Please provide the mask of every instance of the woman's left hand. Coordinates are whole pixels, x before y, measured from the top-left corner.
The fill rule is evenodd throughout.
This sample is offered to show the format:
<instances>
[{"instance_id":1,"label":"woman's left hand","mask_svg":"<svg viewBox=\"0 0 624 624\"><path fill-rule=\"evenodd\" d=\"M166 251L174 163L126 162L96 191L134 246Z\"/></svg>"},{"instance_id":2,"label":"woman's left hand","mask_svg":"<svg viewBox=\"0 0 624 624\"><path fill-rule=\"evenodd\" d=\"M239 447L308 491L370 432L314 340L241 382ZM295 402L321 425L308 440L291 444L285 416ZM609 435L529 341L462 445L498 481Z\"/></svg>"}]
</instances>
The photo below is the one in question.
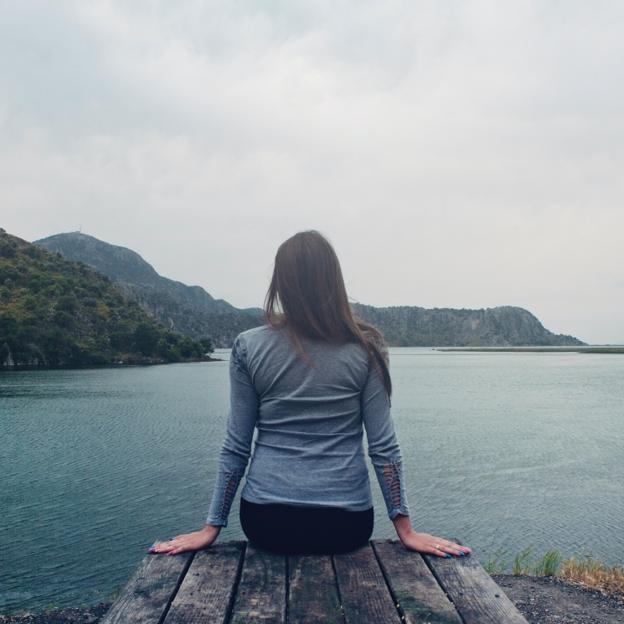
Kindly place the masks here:
<instances>
[{"instance_id":1,"label":"woman's left hand","mask_svg":"<svg viewBox=\"0 0 624 624\"><path fill-rule=\"evenodd\" d=\"M200 550L209 546L215 541L220 531L220 527L211 525L206 525L203 529L186 534L179 535L166 542L156 543L147 551L151 553L173 555L188 551Z\"/></svg>"},{"instance_id":2,"label":"woman's left hand","mask_svg":"<svg viewBox=\"0 0 624 624\"><path fill-rule=\"evenodd\" d=\"M401 538L403 545L409 550L435 555L440 557L465 556L471 554L472 549L466 546L460 545L450 540L444 538L438 537L422 532L416 532L412 530Z\"/></svg>"}]
</instances>

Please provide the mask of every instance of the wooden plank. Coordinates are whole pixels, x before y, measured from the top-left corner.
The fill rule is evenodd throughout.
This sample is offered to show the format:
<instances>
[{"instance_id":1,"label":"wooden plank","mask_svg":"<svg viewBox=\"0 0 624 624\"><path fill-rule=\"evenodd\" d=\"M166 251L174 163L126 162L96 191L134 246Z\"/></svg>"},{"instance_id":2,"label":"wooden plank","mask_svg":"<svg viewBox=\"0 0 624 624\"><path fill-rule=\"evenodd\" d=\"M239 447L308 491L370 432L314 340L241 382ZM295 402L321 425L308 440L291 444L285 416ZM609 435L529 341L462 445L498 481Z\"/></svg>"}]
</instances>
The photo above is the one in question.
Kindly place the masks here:
<instances>
[{"instance_id":1,"label":"wooden plank","mask_svg":"<svg viewBox=\"0 0 624 624\"><path fill-rule=\"evenodd\" d=\"M151 554L145 556L124 588L101 620L101 624L125 624L153 622L157 623L168 606L193 557L194 552L188 552L175 556L167 556Z\"/></svg>"},{"instance_id":2,"label":"wooden plank","mask_svg":"<svg viewBox=\"0 0 624 624\"><path fill-rule=\"evenodd\" d=\"M528 622L502 590L480 564L474 554L463 557L442 558L434 555L422 554L423 558L441 586L454 604L466 624L528 624ZM459 540L451 538L455 543L462 544Z\"/></svg>"},{"instance_id":3,"label":"wooden plank","mask_svg":"<svg viewBox=\"0 0 624 624\"><path fill-rule=\"evenodd\" d=\"M289 581L289 592L288 609L289 621L298 624L343 624L344 620L338 594L336 579L330 555L293 555L288 557Z\"/></svg>"},{"instance_id":4,"label":"wooden plank","mask_svg":"<svg viewBox=\"0 0 624 624\"><path fill-rule=\"evenodd\" d=\"M406 622L410 624L461 624L461 620L454 606L449 600L419 553L407 550L399 540L372 540L372 545L393 595L397 603L399 611L404 617Z\"/></svg>"},{"instance_id":5,"label":"wooden plank","mask_svg":"<svg viewBox=\"0 0 624 624\"><path fill-rule=\"evenodd\" d=\"M241 578L239 583L231 620L232 624L284 624L286 620L286 589L287 585L286 572L287 560L286 556L276 554L260 549L248 544L246 549Z\"/></svg>"},{"instance_id":6,"label":"wooden plank","mask_svg":"<svg viewBox=\"0 0 624 624\"><path fill-rule=\"evenodd\" d=\"M171 605L163 624L194 624L201 622L216 624L224 623L229 615L240 571L245 542L241 541L232 541L214 545L206 549L197 551L193 560Z\"/></svg>"},{"instance_id":7,"label":"wooden plank","mask_svg":"<svg viewBox=\"0 0 624 624\"><path fill-rule=\"evenodd\" d=\"M347 624L398 624L400 620L399 615L384 579L370 543L349 553L336 554L332 556L336 571L339 593Z\"/></svg>"}]
</instances>

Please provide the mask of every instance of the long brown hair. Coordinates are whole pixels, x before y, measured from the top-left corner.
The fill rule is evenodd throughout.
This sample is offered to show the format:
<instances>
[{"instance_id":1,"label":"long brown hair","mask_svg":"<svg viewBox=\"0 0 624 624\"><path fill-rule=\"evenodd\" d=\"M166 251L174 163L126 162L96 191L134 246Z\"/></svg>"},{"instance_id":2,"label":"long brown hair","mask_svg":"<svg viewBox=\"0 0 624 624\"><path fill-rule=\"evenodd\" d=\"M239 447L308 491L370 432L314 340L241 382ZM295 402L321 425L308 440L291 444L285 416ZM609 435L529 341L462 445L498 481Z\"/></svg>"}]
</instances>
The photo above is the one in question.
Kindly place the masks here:
<instances>
[{"instance_id":1,"label":"long brown hair","mask_svg":"<svg viewBox=\"0 0 624 624\"><path fill-rule=\"evenodd\" d=\"M264 315L266 323L273 327L285 329L300 354L309 361L300 339L304 337L339 344L358 342L364 347L380 371L389 398L392 392L392 385L387 361L387 344L383 335L377 328L359 318L352 310L349 304L340 264L334 249L327 239L318 230L305 230L297 233L282 243L277 250L272 278L265 298ZM282 311L277 311L278 303Z\"/></svg>"}]
</instances>

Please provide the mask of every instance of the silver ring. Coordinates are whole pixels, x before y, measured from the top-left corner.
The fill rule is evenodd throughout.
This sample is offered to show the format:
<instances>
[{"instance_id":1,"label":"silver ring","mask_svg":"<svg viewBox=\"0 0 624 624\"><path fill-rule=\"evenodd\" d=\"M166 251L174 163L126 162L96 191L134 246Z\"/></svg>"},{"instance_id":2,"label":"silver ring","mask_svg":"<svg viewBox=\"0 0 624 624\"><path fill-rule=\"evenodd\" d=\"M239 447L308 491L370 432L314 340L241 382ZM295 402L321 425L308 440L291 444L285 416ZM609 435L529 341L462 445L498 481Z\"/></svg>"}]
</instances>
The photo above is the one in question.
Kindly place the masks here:
<instances>
[{"instance_id":1,"label":"silver ring","mask_svg":"<svg viewBox=\"0 0 624 624\"><path fill-rule=\"evenodd\" d=\"M441 546L438 544L434 544L434 548L438 550L441 550Z\"/></svg>"}]
</instances>

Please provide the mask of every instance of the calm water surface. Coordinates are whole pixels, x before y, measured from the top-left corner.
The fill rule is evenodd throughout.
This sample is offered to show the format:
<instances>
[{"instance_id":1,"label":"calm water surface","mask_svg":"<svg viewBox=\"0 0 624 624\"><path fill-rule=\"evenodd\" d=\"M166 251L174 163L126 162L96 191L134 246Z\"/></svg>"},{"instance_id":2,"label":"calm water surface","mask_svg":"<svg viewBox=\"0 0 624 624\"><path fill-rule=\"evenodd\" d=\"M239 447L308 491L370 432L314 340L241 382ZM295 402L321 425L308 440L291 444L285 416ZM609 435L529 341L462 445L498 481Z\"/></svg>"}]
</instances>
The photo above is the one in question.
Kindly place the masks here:
<instances>
[{"instance_id":1,"label":"calm water surface","mask_svg":"<svg viewBox=\"0 0 624 624\"><path fill-rule=\"evenodd\" d=\"M153 541L200 528L207 514L228 410L228 351L222 351L223 362L112 369L0 373L0 472L3 481L0 496L0 613L58 605L78 605L105 600L126 581ZM553 547L567 554L590 552L610 563L624 564L624 355L569 353L444 353L425 348L392 348L390 357L394 386L392 409L404 456L409 502L416 529L461 539L482 562L502 548L514 553L530 544L538 555ZM370 475L376 510L375 537L395 537L372 469ZM228 523L218 540L244 539L237 516L240 486Z\"/></svg>"}]
</instances>

